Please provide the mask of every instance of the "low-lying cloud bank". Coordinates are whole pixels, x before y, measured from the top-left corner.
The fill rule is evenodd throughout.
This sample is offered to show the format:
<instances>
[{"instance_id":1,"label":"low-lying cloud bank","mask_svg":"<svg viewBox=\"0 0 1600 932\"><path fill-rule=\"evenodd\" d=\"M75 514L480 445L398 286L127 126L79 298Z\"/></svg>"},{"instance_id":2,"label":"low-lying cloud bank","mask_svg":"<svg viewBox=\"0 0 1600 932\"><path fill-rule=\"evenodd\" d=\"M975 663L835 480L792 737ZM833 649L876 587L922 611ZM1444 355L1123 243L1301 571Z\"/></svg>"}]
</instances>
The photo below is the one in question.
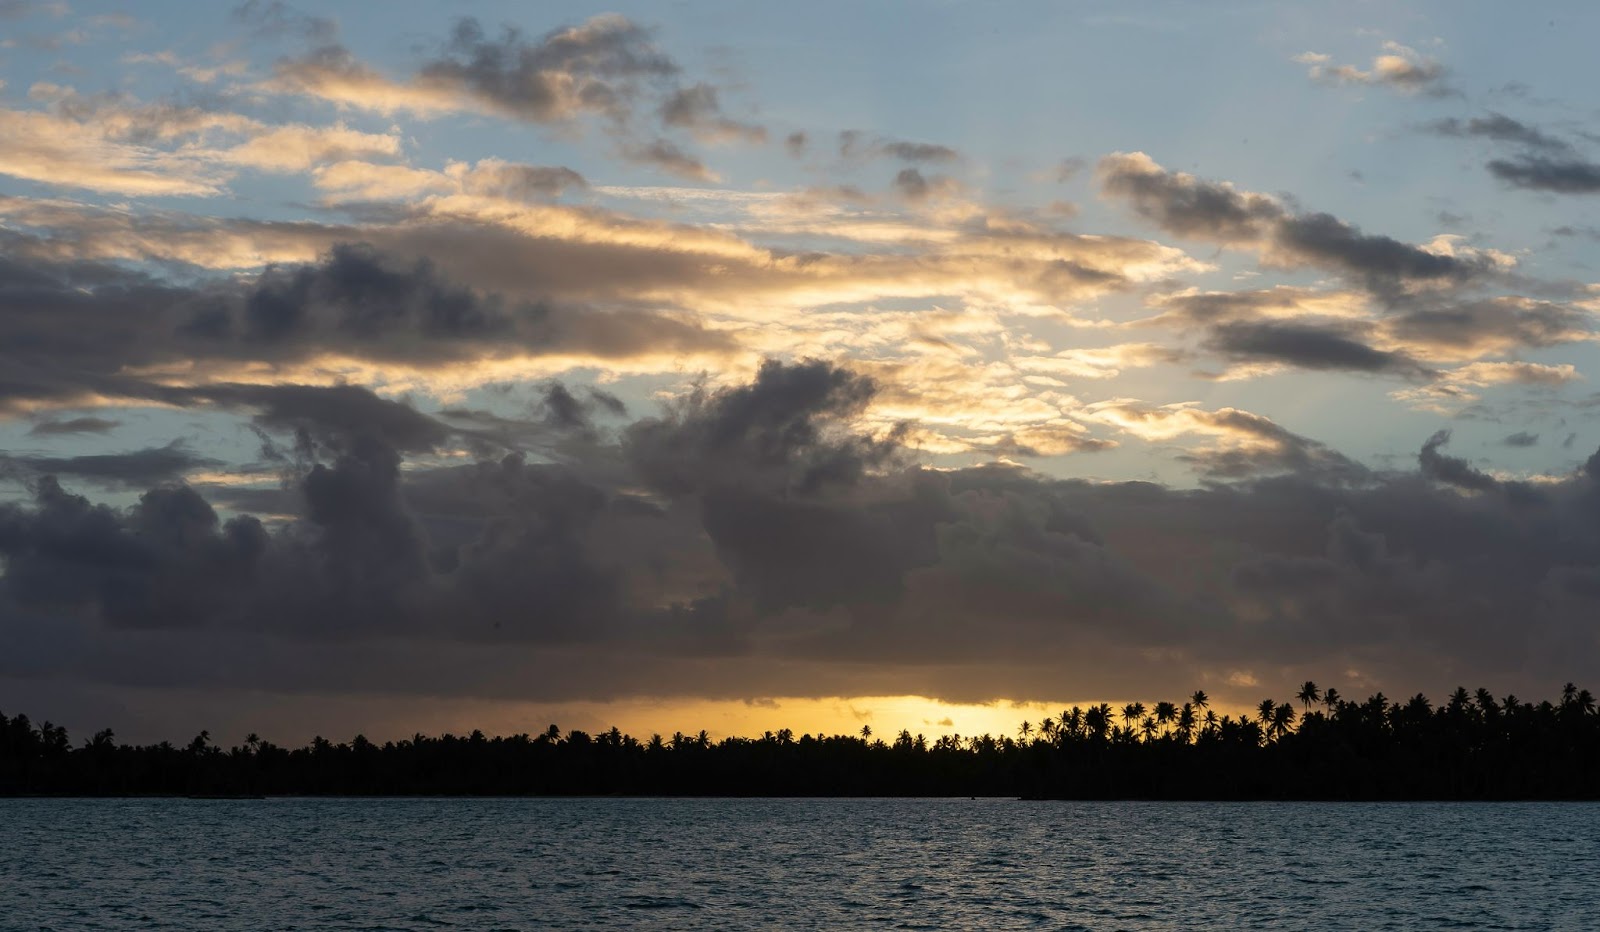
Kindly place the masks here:
<instances>
[{"instance_id":1,"label":"low-lying cloud bank","mask_svg":"<svg viewBox=\"0 0 1600 932\"><path fill-rule=\"evenodd\" d=\"M1010 465L940 471L917 464L898 430L866 432L857 417L884 387L871 378L822 361L766 363L749 384L696 390L649 417L627 422L616 399L552 385L535 415L513 426L464 409L433 416L359 388L285 385L212 388L204 400L250 412L284 481L279 489L221 490L212 502L179 480L151 488L126 510L94 503L51 476L35 476L32 501L0 506L0 678L139 686L546 699L672 696L919 694L958 700L1160 693L1202 683L1219 692L1310 675L1363 688L1411 689L1460 682L1524 690L1597 670L1593 617L1600 597L1600 454L1571 476L1536 484L1502 481L1447 453L1447 433L1427 439L1414 470L1374 472L1240 411L1206 418L1275 444L1276 454L1247 469L1219 459L1202 489L1050 479ZM471 465L438 467L428 453L460 443L478 452Z\"/></svg>"}]
</instances>

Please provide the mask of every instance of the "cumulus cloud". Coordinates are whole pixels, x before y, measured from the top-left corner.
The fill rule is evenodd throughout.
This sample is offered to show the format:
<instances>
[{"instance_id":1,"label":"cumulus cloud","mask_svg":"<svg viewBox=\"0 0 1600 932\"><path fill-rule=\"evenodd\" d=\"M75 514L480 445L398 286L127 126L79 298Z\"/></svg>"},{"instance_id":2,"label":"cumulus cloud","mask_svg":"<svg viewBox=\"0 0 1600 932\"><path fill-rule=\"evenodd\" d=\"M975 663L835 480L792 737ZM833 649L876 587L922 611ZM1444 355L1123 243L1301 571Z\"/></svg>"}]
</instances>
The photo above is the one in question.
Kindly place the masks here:
<instances>
[{"instance_id":1,"label":"cumulus cloud","mask_svg":"<svg viewBox=\"0 0 1600 932\"><path fill-rule=\"evenodd\" d=\"M1367 70L1351 64L1335 65L1328 54L1309 52L1296 56L1294 60L1308 66L1307 74L1314 82L1383 87L1406 94L1427 94L1438 96L1452 92L1443 84L1447 70L1440 62L1411 48L1392 41L1386 41Z\"/></svg>"}]
</instances>

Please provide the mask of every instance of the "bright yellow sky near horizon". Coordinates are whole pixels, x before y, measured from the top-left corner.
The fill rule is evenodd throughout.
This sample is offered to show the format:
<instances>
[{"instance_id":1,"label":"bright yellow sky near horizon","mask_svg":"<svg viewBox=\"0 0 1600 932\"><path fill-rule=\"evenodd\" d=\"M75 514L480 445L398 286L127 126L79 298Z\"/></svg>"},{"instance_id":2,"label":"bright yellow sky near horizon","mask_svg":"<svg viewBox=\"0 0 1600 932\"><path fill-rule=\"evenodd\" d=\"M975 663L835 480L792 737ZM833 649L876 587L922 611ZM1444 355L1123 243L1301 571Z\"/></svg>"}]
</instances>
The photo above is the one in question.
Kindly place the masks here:
<instances>
[{"instance_id":1,"label":"bright yellow sky near horizon","mask_svg":"<svg viewBox=\"0 0 1600 932\"><path fill-rule=\"evenodd\" d=\"M668 738L676 730L692 735L704 728L714 740L730 736L759 737L763 732L790 728L797 734L860 734L862 726L870 726L874 737L892 740L901 729L933 739L946 734L1016 736L1024 719L1036 727L1044 717L1055 717L1075 705L1085 708L1106 700L1119 712L1125 702L1097 699L1045 703L1002 700L985 704L952 703L920 696L873 696L742 700L633 699L552 703L443 699L367 717L377 725L365 735L380 742L421 734L466 733L477 727L489 735L538 734L554 723L565 733L575 729L595 734L614 727L643 741L657 732ZM1247 709L1211 705L1218 714L1247 714ZM309 740L303 736L286 734L274 740L289 742ZM328 737L338 742L353 737L335 729ZM1150 710L1152 700L1142 700Z\"/></svg>"}]
</instances>

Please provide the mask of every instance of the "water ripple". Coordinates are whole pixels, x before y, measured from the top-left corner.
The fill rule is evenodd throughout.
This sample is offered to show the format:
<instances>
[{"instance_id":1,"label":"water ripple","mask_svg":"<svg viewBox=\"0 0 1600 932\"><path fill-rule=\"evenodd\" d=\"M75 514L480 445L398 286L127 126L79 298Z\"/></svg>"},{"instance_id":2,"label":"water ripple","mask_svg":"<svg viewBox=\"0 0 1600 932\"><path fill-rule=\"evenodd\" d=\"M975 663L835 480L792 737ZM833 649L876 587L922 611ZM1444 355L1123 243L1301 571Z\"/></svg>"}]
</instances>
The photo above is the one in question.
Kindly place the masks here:
<instances>
[{"instance_id":1,"label":"water ripple","mask_svg":"<svg viewBox=\"0 0 1600 932\"><path fill-rule=\"evenodd\" d=\"M845 928L950 929L1600 929L1600 897L1589 879L1600 854L1600 806L1577 804L1360 804L1040 803L994 800L405 799L401 800L0 800L0 929L312 930Z\"/></svg>"}]
</instances>

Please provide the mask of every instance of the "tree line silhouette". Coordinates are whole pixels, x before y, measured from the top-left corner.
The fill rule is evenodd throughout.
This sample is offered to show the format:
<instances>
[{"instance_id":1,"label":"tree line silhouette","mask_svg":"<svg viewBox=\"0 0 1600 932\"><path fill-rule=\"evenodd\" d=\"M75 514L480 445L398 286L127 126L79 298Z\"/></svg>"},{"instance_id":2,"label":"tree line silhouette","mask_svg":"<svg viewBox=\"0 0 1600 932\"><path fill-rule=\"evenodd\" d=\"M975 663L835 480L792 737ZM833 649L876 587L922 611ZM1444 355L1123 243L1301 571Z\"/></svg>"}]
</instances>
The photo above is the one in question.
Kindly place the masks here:
<instances>
[{"instance_id":1,"label":"tree line silhouette","mask_svg":"<svg viewBox=\"0 0 1600 932\"><path fill-rule=\"evenodd\" d=\"M360 736L338 745L318 736L307 747L285 748L249 735L241 745L222 749L203 731L185 746L118 744L108 728L75 747L62 727L0 714L0 795L440 795L1015 796L1040 798L1261 799L1600 799L1600 719L1590 692L1567 684L1559 701L1530 702L1459 688L1437 707L1421 694L1399 703L1380 693L1356 702L1307 681L1292 702L1261 701L1252 714L1218 716L1202 690L1183 701L1075 707L1036 723L1023 721L1016 736L926 737L903 731L889 741L874 737L869 726L858 735L796 735L789 730L712 741L705 731L639 740L614 728L598 734L559 730L490 738L479 732L376 743Z\"/></svg>"}]
</instances>

